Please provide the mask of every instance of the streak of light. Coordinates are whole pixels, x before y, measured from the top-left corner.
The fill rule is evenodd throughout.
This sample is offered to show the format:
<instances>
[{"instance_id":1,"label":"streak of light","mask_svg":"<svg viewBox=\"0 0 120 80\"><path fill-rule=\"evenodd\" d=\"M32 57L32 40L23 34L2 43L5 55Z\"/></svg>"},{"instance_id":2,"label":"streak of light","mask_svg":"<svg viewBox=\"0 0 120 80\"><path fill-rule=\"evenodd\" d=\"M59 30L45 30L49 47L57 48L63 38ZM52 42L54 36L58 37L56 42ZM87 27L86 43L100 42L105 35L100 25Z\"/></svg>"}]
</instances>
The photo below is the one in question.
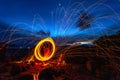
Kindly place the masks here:
<instances>
[{"instance_id":1,"label":"streak of light","mask_svg":"<svg viewBox=\"0 0 120 80\"><path fill-rule=\"evenodd\" d=\"M35 48L34 53L36 59L40 61L46 61L52 58L55 52L55 44L52 38L46 38L44 39L39 42L38 43ZM45 56L42 56L41 53L41 47L43 43L46 43L44 42L49 42L52 46L52 50L51 54L49 50L48 52L48 48L46 48L44 49L46 53L45 54L44 52ZM46 52L46 50L47 50L47 51Z\"/></svg>"}]
</instances>

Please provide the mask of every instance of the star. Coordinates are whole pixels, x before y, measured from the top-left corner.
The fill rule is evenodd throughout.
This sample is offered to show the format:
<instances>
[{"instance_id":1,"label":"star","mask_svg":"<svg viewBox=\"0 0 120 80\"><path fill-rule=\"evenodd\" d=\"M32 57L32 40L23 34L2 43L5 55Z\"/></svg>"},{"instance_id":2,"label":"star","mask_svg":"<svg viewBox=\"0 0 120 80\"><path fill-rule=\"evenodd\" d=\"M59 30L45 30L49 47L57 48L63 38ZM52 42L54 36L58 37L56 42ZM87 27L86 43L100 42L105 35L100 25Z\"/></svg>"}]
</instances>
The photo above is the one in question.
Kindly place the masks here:
<instances>
[{"instance_id":1,"label":"star","mask_svg":"<svg viewBox=\"0 0 120 80\"><path fill-rule=\"evenodd\" d=\"M61 3L59 3L58 6L61 7Z\"/></svg>"}]
</instances>

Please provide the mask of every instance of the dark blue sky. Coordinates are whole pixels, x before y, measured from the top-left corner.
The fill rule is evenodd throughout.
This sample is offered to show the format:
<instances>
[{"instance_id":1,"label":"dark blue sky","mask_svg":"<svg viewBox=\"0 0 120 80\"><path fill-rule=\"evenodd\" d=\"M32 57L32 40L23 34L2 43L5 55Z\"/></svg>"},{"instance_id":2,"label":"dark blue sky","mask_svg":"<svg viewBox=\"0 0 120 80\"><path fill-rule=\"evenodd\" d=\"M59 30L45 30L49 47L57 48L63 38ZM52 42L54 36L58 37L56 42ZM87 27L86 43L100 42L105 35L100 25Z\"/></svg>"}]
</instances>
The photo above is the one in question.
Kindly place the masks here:
<instances>
[{"instance_id":1,"label":"dark blue sky","mask_svg":"<svg viewBox=\"0 0 120 80\"><path fill-rule=\"evenodd\" d=\"M42 35L38 34L39 31L42 30L46 32L50 32L52 37L55 36L68 36L73 35L81 38L98 37L102 36L103 35L109 35L114 33L119 30L120 30L120 0L0 0L0 21L13 26L16 29L22 29L25 31L21 32L29 35L28 33L30 33L38 37ZM86 11L91 14L94 18L94 21L90 27L86 29L82 30L77 27L76 26L77 16L78 18L77 13L81 11ZM0 27L3 28L2 30L4 30L4 28L5 27ZM8 27L10 30L9 26Z\"/></svg>"}]
</instances>

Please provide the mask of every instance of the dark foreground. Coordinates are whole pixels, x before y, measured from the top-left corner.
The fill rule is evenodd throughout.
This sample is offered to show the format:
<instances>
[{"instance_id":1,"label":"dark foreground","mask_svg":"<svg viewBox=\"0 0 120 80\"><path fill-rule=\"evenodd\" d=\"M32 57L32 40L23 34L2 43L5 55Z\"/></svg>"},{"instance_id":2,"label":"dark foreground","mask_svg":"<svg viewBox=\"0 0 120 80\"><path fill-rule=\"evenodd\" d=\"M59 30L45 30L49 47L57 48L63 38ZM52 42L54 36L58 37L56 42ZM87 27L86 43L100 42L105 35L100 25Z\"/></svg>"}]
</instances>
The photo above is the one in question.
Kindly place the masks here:
<instances>
[{"instance_id":1,"label":"dark foreground","mask_svg":"<svg viewBox=\"0 0 120 80\"><path fill-rule=\"evenodd\" d=\"M109 48L111 50L108 55L108 51L109 51L107 48L103 50L95 47L78 47L75 46L68 49L66 49L60 52L61 51L56 52L55 58L54 56L50 61L44 62L37 62L39 61L29 62L30 63L23 61L21 62L17 61L19 62L12 61L17 58L11 59L6 58L3 60L1 60L0 65L0 80L120 80L120 74L119 55L117 54L112 55L113 53L117 53L115 51ZM33 77L35 75L38 77ZM61 53L62 52L64 53ZM116 57L117 56L119 57Z\"/></svg>"}]
</instances>

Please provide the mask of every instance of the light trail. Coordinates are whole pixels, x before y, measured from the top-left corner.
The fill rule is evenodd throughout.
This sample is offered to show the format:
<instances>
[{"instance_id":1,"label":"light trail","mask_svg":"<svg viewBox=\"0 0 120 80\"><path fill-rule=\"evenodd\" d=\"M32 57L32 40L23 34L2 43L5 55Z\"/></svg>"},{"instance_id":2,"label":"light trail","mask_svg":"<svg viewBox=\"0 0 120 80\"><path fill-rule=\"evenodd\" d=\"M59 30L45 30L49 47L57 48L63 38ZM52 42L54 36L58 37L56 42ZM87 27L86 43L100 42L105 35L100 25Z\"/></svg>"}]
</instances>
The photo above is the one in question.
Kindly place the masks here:
<instances>
[{"instance_id":1,"label":"light trail","mask_svg":"<svg viewBox=\"0 0 120 80\"><path fill-rule=\"evenodd\" d=\"M38 43L35 48L34 53L35 58L40 61L46 61L52 58L55 52L55 44L52 38L46 38L42 40L38 42ZM52 47L48 45L47 48L44 44L46 43L50 43L52 46ZM50 49L50 47L51 47L51 48ZM43 50L42 51L42 49L43 49ZM51 49L53 50L50 50ZM43 55L42 56L42 54L43 54Z\"/></svg>"}]
</instances>

